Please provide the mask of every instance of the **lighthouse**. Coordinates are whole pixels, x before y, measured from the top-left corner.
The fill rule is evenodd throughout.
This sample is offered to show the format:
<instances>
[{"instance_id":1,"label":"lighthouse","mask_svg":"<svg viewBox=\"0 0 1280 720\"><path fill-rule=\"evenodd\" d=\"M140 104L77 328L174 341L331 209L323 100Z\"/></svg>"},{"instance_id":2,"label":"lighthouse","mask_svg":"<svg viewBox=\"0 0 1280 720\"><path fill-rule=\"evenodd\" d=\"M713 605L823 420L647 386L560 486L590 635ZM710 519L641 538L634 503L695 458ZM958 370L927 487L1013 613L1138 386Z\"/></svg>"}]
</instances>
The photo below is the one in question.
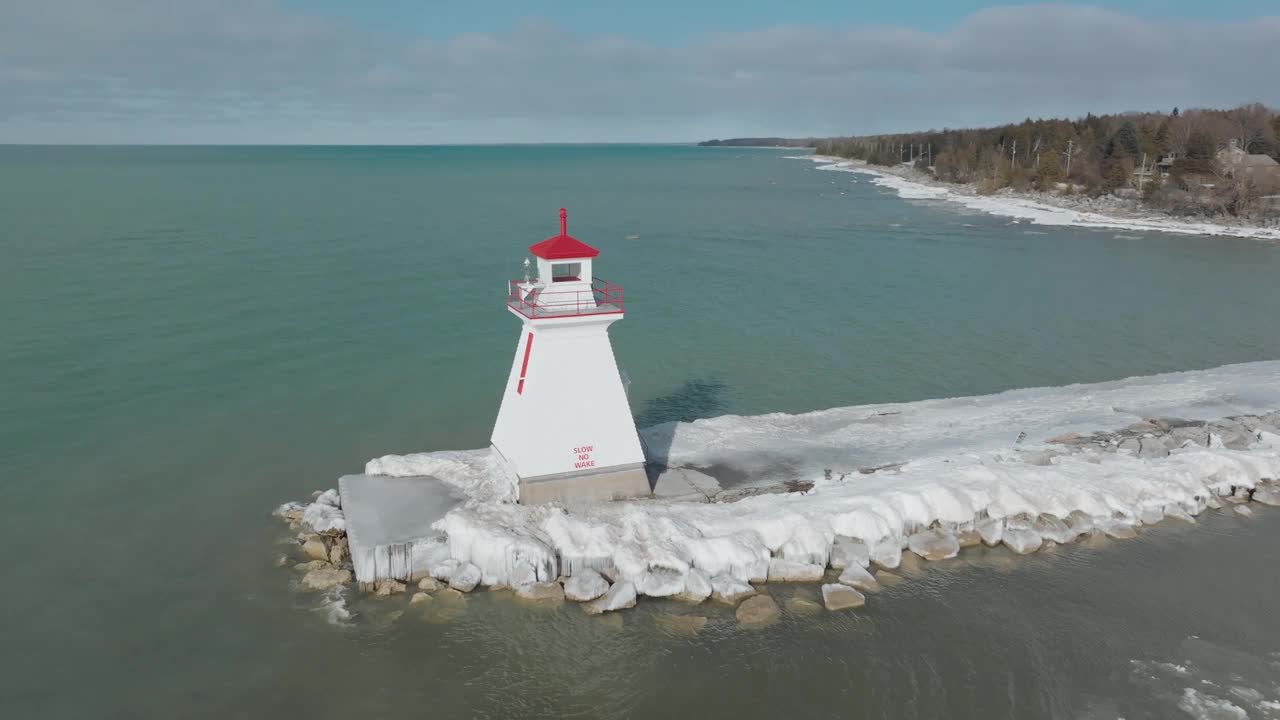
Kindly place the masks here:
<instances>
[{"instance_id":1,"label":"lighthouse","mask_svg":"<svg viewBox=\"0 0 1280 720\"><path fill-rule=\"evenodd\" d=\"M513 361L490 444L518 481L520 503L531 504L555 501L607 500L650 495L650 488L644 468L644 456L608 334L608 327L624 317L623 289L594 276L592 266L600 251L568 235L566 209L560 208L560 234L528 247L536 261L536 278L526 269L525 278L508 283L507 309L523 322Z\"/></svg>"}]
</instances>

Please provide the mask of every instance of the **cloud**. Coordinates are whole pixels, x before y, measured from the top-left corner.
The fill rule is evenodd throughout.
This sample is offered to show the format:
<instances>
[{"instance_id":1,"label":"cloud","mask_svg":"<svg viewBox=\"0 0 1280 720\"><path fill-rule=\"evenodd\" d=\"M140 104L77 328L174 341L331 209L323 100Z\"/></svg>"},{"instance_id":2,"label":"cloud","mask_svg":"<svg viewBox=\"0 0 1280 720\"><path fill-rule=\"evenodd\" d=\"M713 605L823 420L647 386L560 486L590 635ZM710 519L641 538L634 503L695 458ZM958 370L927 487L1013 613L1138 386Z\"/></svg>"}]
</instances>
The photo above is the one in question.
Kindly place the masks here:
<instances>
[{"instance_id":1,"label":"cloud","mask_svg":"<svg viewBox=\"0 0 1280 720\"><path fill-rule=\"evenodd\" d=\"M1007 121L1024 117L1259 101L1280 106L1280 16L1237 22L1152 21L1094 7L1048 5L985 9L938 33L898 26L839 28L792 26L696 36L679 45L665 46L618 34L576 35L545 19L527 19L502 32L462 34L442 39L375 33L336 20L285 9L270 0L119 0L9 0L0 6L0 142L454 142L680 140L751 134L819 135L887 131Z\"/></svg>"}]
</instances>

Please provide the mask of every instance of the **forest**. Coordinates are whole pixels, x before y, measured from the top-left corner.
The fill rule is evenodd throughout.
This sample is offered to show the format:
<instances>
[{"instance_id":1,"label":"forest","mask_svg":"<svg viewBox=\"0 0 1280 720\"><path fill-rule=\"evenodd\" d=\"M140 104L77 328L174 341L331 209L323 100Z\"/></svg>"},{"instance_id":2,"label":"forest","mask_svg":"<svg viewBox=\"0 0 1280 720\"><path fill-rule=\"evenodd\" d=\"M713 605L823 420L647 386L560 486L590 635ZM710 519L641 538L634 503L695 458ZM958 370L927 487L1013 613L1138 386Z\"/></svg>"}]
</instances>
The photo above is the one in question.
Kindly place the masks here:
<instances>
[{"instance_id":1,"label":"forest","mask_svg":"<svg viewBox=\"0 0 1280 720\"><path fill-rule=\"evenodd\" d=\"M1257 102L1227 110L1199 109L1084 116L1078 119L1027 119L1019 123L987 128L934 130L910 133L834 138L812 142L817 152L887 166L908 163L944 182L973 184L980 192L991 193L1004 188L1097 196L1110 193L1134 198L1152 207L1175 215L1203 215L1274 216L1280 213L1280 167L1272 161L1280 158L1280 114Z\"/></svg>"}]
</instances>

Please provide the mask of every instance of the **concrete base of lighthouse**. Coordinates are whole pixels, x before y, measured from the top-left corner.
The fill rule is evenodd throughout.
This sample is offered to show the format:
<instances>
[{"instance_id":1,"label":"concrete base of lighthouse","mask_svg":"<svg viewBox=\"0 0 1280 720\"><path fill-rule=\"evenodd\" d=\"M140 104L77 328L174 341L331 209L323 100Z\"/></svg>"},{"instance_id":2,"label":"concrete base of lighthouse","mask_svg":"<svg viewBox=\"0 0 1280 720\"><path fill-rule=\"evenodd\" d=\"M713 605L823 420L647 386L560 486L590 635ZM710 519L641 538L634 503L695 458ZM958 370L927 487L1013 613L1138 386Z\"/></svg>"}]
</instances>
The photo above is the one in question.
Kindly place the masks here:
<instances>
[{"instance_id":1,"label":"concrete base of lighthouse","mask_svg":"<svg viewBox=\"0 0 1280 720\"><path fill-rule=\"evenodd\" d=\"M571 503L616 500L650 496L651 488L643 463L639 463L575 473L560 474L518 479L519 503L528 505L554 502Z\"/></svg>"}]
</instances>

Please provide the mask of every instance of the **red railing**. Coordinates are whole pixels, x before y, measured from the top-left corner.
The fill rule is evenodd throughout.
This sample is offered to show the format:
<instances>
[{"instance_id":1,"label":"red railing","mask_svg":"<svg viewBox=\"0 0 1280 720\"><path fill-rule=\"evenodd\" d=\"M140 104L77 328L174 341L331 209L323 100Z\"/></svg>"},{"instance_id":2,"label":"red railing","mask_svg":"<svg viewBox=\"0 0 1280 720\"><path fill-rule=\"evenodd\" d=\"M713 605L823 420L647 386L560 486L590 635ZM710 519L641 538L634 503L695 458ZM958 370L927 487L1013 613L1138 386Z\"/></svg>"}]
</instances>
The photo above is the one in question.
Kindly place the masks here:
<instances>
[{"instance_id":1,"label":"red railing","mask_svg":"<svg viewBox=\"0 0 1280 720\"><path fill-rule=\"evenodd\" d=\"M528 318L573 317L577 316L619 313L623 313L623 291L621 287L610 283L600 278L592 278L590 289L556 290L556 283L548 287L535 285L519 280L510 280L507 306Z\"/></svg>"}]
</instances>

